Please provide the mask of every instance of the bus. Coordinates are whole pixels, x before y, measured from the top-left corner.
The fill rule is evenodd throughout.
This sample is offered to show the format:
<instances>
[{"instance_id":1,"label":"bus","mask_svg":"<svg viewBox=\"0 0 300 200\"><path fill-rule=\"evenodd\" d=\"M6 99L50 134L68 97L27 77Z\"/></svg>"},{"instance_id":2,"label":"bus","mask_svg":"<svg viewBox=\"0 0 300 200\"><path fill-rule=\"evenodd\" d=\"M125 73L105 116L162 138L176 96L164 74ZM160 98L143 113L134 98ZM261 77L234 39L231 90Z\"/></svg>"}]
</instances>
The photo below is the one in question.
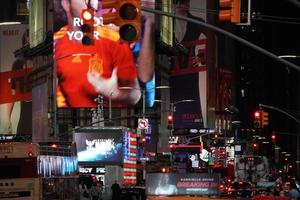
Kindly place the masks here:
<instances>
[{"instance_id":1,"label":"bus","mask_svg":"<svg viewBox=\"0 0 300 200\"><path fill-rule=\"evenodd\" d=\"M57 199L72 200L80 199L78 179L79 181L78 164L75 143L41 143L19 142L0 142L0 199L21 200L59 200Z\"/></svg>"}]
</instances>

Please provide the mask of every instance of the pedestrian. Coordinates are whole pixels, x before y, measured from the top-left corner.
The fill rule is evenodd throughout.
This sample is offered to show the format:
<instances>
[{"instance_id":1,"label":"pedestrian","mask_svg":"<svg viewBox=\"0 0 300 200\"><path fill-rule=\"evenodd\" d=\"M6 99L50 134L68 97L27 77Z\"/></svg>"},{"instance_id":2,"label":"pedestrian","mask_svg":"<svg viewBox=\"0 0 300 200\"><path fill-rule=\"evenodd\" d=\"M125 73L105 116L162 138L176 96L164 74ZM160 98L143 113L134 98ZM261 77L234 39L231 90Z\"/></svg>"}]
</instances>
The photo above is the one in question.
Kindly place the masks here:
<instances>
[{"instance_id":1,"label":"pedestrian","mask_svg":"<svg viewBox=\"0 0 300 200\"><path fill-rule=\"evenodd\" d=\"M90 189L90 195L92 200L99 200L100 194L100 189L98 185L96 184L98 183L93 183L92 187Z\"/></svg>"},{"instance_id":2,"label":"pedestrian","mask_svg":"<svg viewBox=\"0 0 300 200\"><path fill-rule=\"evenodd\" d=\"M118 184L116 180L115 179L114 185L113 183L111 187L112 191L112 200L119 200L120 195L121 191L120 185Z\"/></svg>"},{"instance_id":3,"label":"pedestrian","mask_svg":"<svg viewBox=\"0 0 300 200\"><path fill-rule=\"evenodd\" d=\"M90 197L88 189L86 185L82 180L79 185L80 196L80 200L90 200Z\"/></svg>"},{"instance_id":4,"label":"pedestrian","mask_svg":"<svg viewBox=\"0 0 300 200\"><path fill-rule=\"evenodd\" d=\"M292 180L290 184L290 188L288 192L288 197L293 200L297 200L300 199L300 193L299 189L298 189L296 184L294 180Z\"/></svg>"}]
</instances>

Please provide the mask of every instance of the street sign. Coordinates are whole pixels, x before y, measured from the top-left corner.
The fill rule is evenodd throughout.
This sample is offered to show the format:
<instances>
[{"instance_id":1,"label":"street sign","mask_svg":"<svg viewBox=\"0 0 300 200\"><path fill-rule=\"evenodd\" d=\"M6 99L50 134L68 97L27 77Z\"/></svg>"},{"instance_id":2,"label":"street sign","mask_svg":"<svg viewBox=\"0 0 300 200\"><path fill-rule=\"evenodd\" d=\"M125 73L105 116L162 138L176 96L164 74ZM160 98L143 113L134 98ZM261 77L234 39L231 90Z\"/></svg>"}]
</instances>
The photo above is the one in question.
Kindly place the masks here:
<instances>
[{"instance_id":1,"label":"street sign","mask_svg":"<svg viewBox=\"0 0 300 200\"><path fill-rule=\"evenodd\" d=\"M138 127L141 131L142 130L148 129L148 119L146 118L139 118L138 121Z\"/></svg>"}]
</instances>

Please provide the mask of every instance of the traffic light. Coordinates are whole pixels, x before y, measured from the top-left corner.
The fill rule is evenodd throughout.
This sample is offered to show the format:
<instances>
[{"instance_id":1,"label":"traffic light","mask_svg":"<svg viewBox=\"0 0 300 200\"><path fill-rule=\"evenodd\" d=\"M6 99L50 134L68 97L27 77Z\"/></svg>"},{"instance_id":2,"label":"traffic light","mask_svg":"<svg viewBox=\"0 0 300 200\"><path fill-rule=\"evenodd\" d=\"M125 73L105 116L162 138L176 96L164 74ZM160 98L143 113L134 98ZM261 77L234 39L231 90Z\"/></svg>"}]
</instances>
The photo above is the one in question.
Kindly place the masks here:
<instances>
[{"instance_id":1,"label":"traffic light","mask_svg":"<svg viewBox=\"0 0 300 200\"><path fill-rule=\"evenodd\" d=\"M214 133L213 135L213 139L218 139L219 135L218 133Z\"/></svg>"},{"instance_id":2,"label":"traffic light","mask_svg":"<svg viewBox=\"0 0 300 200\"><path fill-rule=\"evenodd\" d=\"M271 138L273 143L277 142L276 141L276 135L273 131Z\"/></svg>"},{"instance_id":3,"label":"traffic light","mask_svg":"<svg viewBox=\"0 0 300 200\"><path fill-rule=\"evenodd\" d=\"M106 24L112 23L118 26L119 26L119 32L121 40L129 42L133 42L139 40L141 32L141 1L139 0L121 0L123 1L115 0L103 0L102 3L102 9L111 8L115 8L116 12L106 13L108 14L103 14L103 23Z\"/></svg>"},{"instance_id":4,"label":"traffic light","mask_svg":"<svg viewBox=\"0 0 300 200\"><path fill-rule=\"evenodd\" d=\"M81 30L83 34L82 40L82 44L85 45L90 45L94 44L94 10L92 9L83 9L81 13L81 17L83 24L82 22Z\"/></svg>"},{"instance_id":5,"label":"traffic light","mask_svg":"<svg viewBox=\"0 0 300 200\"><path fill-rule=\"evenodd\" d=\"M258 144L255 142L252 144L253 148L253 149L257 149L258 148Z\"/></svg>"},{"instance_id":6,"label":"traffic light","mask_svg":"<svg viewBox=\"0 0 300 200\"><path fill-rule=\"evenodd\" d=\"M254 119L253 124L254 128L261 128L262 127L261 120L261 111L259 110L257 111L255 111L254 114Z\"/></svg>"},{"instance_id":7,"label":"traffic light","mask_svg":"<svg viewBox=\"0 0 300 200\"><path fill-rule=\"evenodd\" d=\"M230 21L235 24L241 23L240 22L241 2L241 0L219 0L219 9L220 7L219 16L219 20L222 21Z\"/></svg>"},{"instance_id":8,"label":"traffic light","mask_svg":"<svg viewBox=\"0 0 300 200\"><path fill-rule=\"evenodd\" d=\"M268 112L262 111L261 110L262 116L262 127L267 126L268 126L269 123L268 114L269 116Z\"/></svg>"},{"instance_id":9,"label":"traffic light","mask_svg":"<svg viewBox=\"0 0 300 200\"><path fill-rule=\"evenodd\" d=\"M167 128L170 130L174 129L173 128L173 115L169 114L167 118Z\"/></svg>"}]
</instances>

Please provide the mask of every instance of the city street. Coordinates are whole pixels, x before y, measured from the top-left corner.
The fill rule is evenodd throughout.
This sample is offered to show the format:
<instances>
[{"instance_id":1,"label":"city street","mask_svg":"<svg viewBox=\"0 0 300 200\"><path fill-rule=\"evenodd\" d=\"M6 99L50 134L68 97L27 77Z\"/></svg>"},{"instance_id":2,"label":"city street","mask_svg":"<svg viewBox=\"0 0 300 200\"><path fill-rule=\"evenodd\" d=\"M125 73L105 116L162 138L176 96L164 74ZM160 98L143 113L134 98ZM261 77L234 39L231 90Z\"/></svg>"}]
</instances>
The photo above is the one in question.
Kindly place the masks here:
<instances>
[{"instance_id":1,"label":"city street","mask_svg":"<svg viewBox=\"0 0 300 200\"><path fill-rule=\"evenodd\" d=\"M152 0L1 0L0 15L0 200L92 200L207 200L236 199L267 200L300 199L300 46L299 42L300 28L300 0Z\"/></svg>"},{"instance_id":2,"label":"city street","mask_svg":"<svg viewBox=\"0 0 300 200\"><path fill-rule=\"evenodd\" d=\"M154 196L146 198L149 200L224 200L224 199L228 200L235 199L246 200L246 198L238 198L222 197L204 197L196 196L198 197L183 196L179 197L178 195L178 197L174 196L170 197L164 197L158 196L160 197L152 197Z\"/></svg>"}]
</instances>

